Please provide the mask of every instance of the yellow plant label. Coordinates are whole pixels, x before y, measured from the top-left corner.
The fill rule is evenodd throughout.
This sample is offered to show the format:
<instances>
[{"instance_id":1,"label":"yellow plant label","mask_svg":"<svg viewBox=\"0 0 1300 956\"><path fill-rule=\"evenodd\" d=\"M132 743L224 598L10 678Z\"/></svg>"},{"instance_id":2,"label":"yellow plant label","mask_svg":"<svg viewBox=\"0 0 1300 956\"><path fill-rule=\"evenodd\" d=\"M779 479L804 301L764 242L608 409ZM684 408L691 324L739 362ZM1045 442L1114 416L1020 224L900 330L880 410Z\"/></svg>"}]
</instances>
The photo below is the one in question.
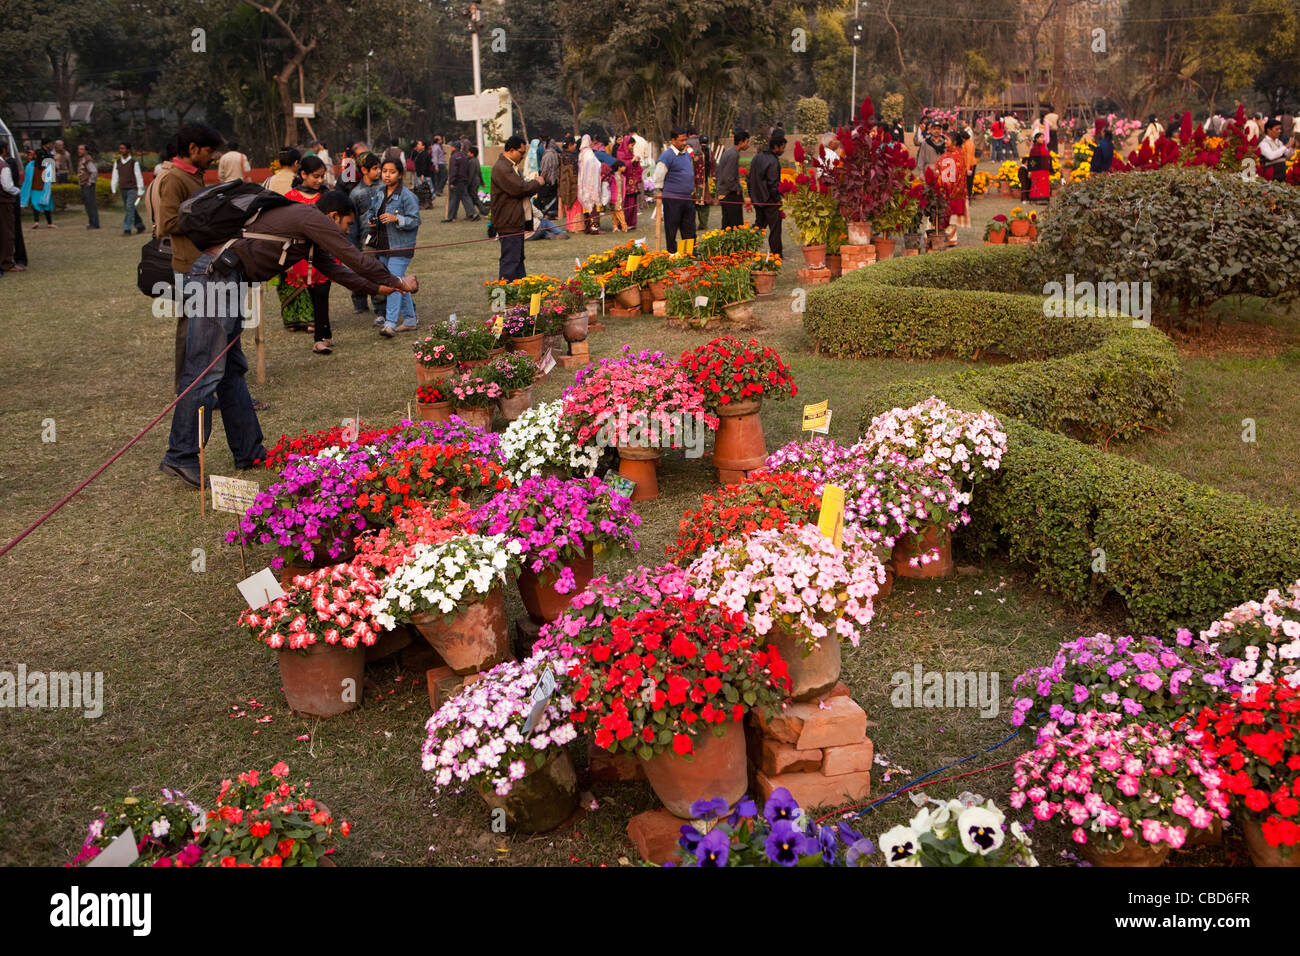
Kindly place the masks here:
<instances>
[{"instance_id":1,"label":"yellow plant label","mask_svg":"<svg viewBox=\"0 0 1300 956\"><path fill-rule=\"evenodd\" d=\"M819 527L823 534L829 538L837 548L841 546L845 500L845 494L842 488L831 483L823 487L822 496L822 503L818 523Z\"/></svg>"},{"instance_id":2,"label":"yellow plant label","mask_svg":"<svg viewBox=\"0 0 1300 956\"><path fill-rule=\"evenodd\" d=\"M825 434L828 428L830 415L828 399L821 402L804 406L802 424L802 430Z\"/></svg>"},{"instance_id":3,"label":"yellow plant label","mask_svg":"<svg viewBox=\"0 0 1300 956\"><path fill-rule=\"evenodd\" d=\"M530 316L535 316L539 313L541 304L542 294L540 293L532 293L530 301Z\"/></svg>"}]
</instances>

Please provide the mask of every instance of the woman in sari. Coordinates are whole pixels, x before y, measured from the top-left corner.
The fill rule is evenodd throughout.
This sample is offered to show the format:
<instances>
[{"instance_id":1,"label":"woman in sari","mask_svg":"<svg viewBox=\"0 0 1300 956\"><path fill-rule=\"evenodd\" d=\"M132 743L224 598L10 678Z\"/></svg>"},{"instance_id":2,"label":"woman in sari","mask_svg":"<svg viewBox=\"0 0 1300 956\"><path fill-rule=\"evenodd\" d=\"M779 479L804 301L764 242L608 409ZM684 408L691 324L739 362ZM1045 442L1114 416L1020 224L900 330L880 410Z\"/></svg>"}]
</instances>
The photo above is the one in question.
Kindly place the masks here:
<instances>
[{"instance_id":1,"label":"woman in sari","mask_svg":"<svg viewBox=\"0 0 1300 956\"><path fill-rule=\"evenodd\" d=\"M634 144L631 135L624 137L620 142L616 152L616 158L624 163L626 193L623 208L623 217L628 229L634 229L637 225L637 206L643 187L644 172L634 153Z\"/></svg>"},{"instance_id":2,"label":"woman in sari","mask_svg":"<svg viewBox=\"0 0 1300 956\"><path fill-rule=\"evenodd\" d=\"M563 149L559 151L559 162L557 195L559 206L559 216L565 220L567 230L571 233L577 232L582 224L581 207L578 201L578 155L574 148L572 138L566 138Z\"/></svg>"},{"instance_id":3,"label":"woman in sari","mask_svg":"<svg viewBox=\"0 0 1300 956\"><path fill-rule=\"evenodd\" d=\"M966 187L965 162L961 145L962 132L955 130L948 132L947 148L936 164L942 191L948 198L949 224L947 230L948 246L955 246L958 226L966 224Z\"/></svg>"},{"instance_id":4,"label":"woman in sari","mask_svg":"<svg viewBox=\"0 0 1300 956\"><path fill-rule=\"evenodd\" d=\"M591 136L584 134L579 152L577 192L583 215L583 231L597 236L600 232L601 183L602 164L592 148Z\"/></svg>"},{"instance_id":5,"label":"woman in sari","mask_svg":"<svg viewBox=\"0 0 1300 956\"><path fill-rule=\"evenodd\" d=\"M280 298L282 315L286 328L290 331L306 330L314 332L313 354L331 355L332 343L329 310L330 280L318 269L314 268L310 259L303 259L287 271L277 289ZM322 192L327 167L319 156L311 155L301 161L301 180L286 193L286 198L311 205L318 201ZM324 255L319 249L313 255Z\"/></svg>"},{"instance_id":6,"label":"woman in sari","mask_svg":"<svg viewBox=\"0 0 1300 956\"><path fill-rule=\"evenodd\" d=\"M1051 191L1050 179L1051 173L1051 155L1043 141L1043 136L1040 132L1034 136L1027 163L1031 182L1029 200L1033 202L1047 203L1050 199Z\"/></svg>"},{"instance_id":7,"label":"woman in sari","mask_svg":"<svg viewBox=\"0 0 1300 956\"><path fill-rule=\"evenodd\" d=\"M28 148L27 153L28 160L24 170L24 183L20 196L20 209L26 207L30 204L34 214L33 228L39 228L40 213L45 212L47 227L56 228L52 222L52 185L56 177L56 168L54 159L48 156L38 157L35 150Z\"/></svg>"}]
</instances>

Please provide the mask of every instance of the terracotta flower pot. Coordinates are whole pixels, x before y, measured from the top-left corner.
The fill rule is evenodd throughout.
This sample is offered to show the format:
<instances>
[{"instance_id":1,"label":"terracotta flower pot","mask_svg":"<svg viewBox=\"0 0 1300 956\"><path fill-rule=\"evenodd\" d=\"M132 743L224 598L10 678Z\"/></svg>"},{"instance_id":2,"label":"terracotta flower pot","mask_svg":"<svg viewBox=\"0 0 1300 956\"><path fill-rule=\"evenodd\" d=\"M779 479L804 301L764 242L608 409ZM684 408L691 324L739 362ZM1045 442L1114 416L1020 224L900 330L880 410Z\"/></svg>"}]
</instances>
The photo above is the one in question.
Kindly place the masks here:
<instances>
[{"instance_id":1,"label":"terracotta flower pot","mask_svg":"<svg viewBox=\"0 0 1300 956\"><path fill-rule=\"evenodd\" d=\"M651 314L653 310L654 297L648 287L640 287L640 297L639 306L641 314Z\"/></svg>"},{"instance_id":2,"label":"terracotta flower pot","mask_svg":"<svg viewBox=\"0 0 1300 956\"><path fill-rule=\"evenodd\" d=\"M658 280L648 283L648 288L654 300L661 300L666 299L667 284L666 280Z\"/></svg>"},{"instance_id":3,"label":"terracotta flower pot","mask_svg":"<svg viewBox=\"0 0 1300 956\"><path fill-rule=\"evenodd\" d=\"M1038 231L1036 223L1030 221L1029 229L1027 234L1029 238L1034 239L1037 237Z\"/></svg>"},{"instance_id":4,"label":"terracotta flower pot","mask_svg":"<svg viewBox=\"0 0 1300 956\"><path fill-rule=\"evenodd\" d=\"M620 459L619 474L636 482L631 501L651 500L658 497L657 466L662 456L661 449L639 446L620 446L618 448Z\"/></svg>"},{"instance_id":5,"label":"terracotta flower pot","mask_svg":"<svg viewBox=\"0 0 1300 956\"><path fill-rule=\"evenodd\" d=\"M987 241L990 244L1005 244L1006 236L1006 229L990 231Z\"/></svg>"},{"instance_id":6,"label":"terracotta flower pot","mask_svg":"<svg viewBox=\"0 0 1300 956\"><path fill-rule=\"evenodd\" d=\"M584 555L568 564L572 570L576 584L574 590L562 595L553 588L564 564L538 573L526 568L521 571L517 579L518 588L529 617L539 625L553 621L568 608L570 600L587 587L594 575L594 554L590 545Z\"/></svg>"},{"instance_id":7,"label":"terracotta flower pot","mask_svg":"<svg viewBox=\"0 0 1300 956\"><path fill-rule=\"evenodd\" d=\"M723 736L715 737L711 729L705 728L693 739L694 755L689 760L677 755L670 750L643 762L646 775L655 793L671 813L684 819L690 819L690 805L696 801L722 797L733 807L746 792L748 782L746 745L743 725L727 721Z\"/></svg>"},{"instance_id":8,"label":"terracotta flower pot","mask_svg":"<svg viewBox=\"0 0 1300 956\"><path fill-rule=\"evenodd\" d=\"M724 304L723 309L728 320L736 322L746 322L752 319L753 311L753 299Z\"/></svg>"},{"instance_id":9,"label":"terracotta flower pot","mask_svg":"<svg viewBox=\"0 0 1300 956\"><path fill-rule=\"evenodd\" d=\"M941 250L947 247L947 236L940 232L927 233L927 249L932 252Z\"/></svg>"},{"instance_id":10,"label":"terracotta flower pot","mask_svg":"<svg viewBox=\"0 0 1300 956\"><path fill-rule=\"evenodd\" d=\"M420 420L435 422L447 422L453 413L450 400L442 402L434 403L417 402L417 408Z\"/></svg>"},{"instance_id":11,"label":"terracotta flower pot","mask_svg":"<svg viewBox=\"0 0 1300 956\"><path fill-rule=\"evenodd\" d=\"M1004 198L1010 198L1012 194L1011 186L1009 182L1005 181L999 181L999 195Z\"/></svg>"},{"instance_id":12,"label":"terracotta flower pot","mask_svg":"<svg viewBox=\"0 0 1300 956\"><path fill-rule=\"evenodd\" d=\"M1161 867L1172 850L1168 844L1163 843L1152 846L1143 845L1134 839L1125 841L1122 847L1116 851L1106 851L1093 844L1087 843L1081 845L1080 852L1094 867Z\"/></svg>"},{"instance_id":13,"label":"terracotta flower pot","mask_svg":"<svg viewBox=\"0 0 1300 956\"><path fill-rule=\"evenodd\" d=\"M305 656L297 651L283 650L277 653L284 692L290 708L300 714L317 717L335 716L358 708L363 690L365 657L364 649L350 650L342 646L319 643L311 646Z\"/></svg>"},{"instance_id":14,"label":"terracotta flower pot","mask_svg":"<svg viewBox=\"0 0 1300 956\"><path fill-rule=\"evenodd\" d=\"M464 369L469 370L479 368L485 366L490 363L495 356L496 352L491 352L487 358L471 360L465 360L460 363Z\"/></svg>"},{"instance_id":15,"label":"terracotta flower pot","mask_svg":"<svg viewBox=\"0 0 1300 956\"><path fill-rule=\"evenodd\" d=\"M1028 236L1031 223L1027 220L1014 219L1009 222L1010 231L1013 236L1021 237Z\"/></svg>"},{"instance_id":16,"label":"terracotta flower pot","mask_svg":"<svg viewBox=\"0 0 1300 956\"><path fill-rule=\"evenodd\" d=\"M938 528L932 525L927 527L918 539L916 535L903 535L896 541L892 556L894 574L899 577L923 579L947 577L953 573L952 542L950 533L941 535ZM908 559L930 552L935 548L939 549L939 560L913 567Z\"/></svg>"},{"instance_id":17,"label":"terracotta flower pot","mask_svg":"<svg viewBox=\"0 0 1300 956\"><path fill-rule=\"evenodd\" d=\"M540 360L542 355L544 334L540 333L534 335L518 337L512 336L511 343L515 350L524 352L536 361Z\"/></svg>"},{"instance_id":18,"label":"terracotta flower pot","mask_svg":"<svg viewBox=\"0 0 1300 956\"><path fill-rule=\"evenodd\" d=\"M412 615L411 622L456 674L470 674L485 670L510 658L510 654L503 589L498 585L481 601L471 605L448 622L439 613Z\"/></svg>"},{"instance_id":19,"label":"terracotta flower pot","mask_svg":"<svg viewBox=\"0 0 1300 956\"><path fill-rule=\"evenodd\" d=\"M773 645L778 649L781 657L787 663L792 686L790 695L794 701L808 701L831 690L839 680L842 662L841 647L838 639L833 632L822 639L820 646L808 654L803 640L775 626L766 634L766 643Z\"/></svg>"},{"instance_id":20,"label":"terracotta flower pot","mask_svg":"<svg viewBox=\"0 0 1300 956\"><path fill-rule=\"evenodd\" d=\"M825 258L825 267L830 273L832 278L839 278L843 273L843 258L841 254L838 253L834 254L827 254Z\"/></svg>"},{"instance_id":21,"label":"terracotta flower pot","mask_svg":"<svg viewBox=\"0 0 1300 956\"><path fill-rule=\"evenodd\" d=\"M394 629L381 632L375 644L364 649L364 661L368 664L390 656L400 651L412 643L412 637L410 631L407 627L399 625Z\"/></svg>"},{"instance_id":22,"label":"terracotta flower pot","mask_svg":"<svg viewBox=\"0 0 1300 956\"><path fill-rule=\"evenodd\" d=\"M343 548L338 558L330 558L327 553L328 543L322 545L318 542L315 546L318 556L311 564L296 562L286 562L279 571L278 576L282 588L287 591L292 585L293 578L298 575L306 574L337 563L344 563L351 560L355 555L355 549L350 539L343 541Z\"/></svg>"},{"instance_id":23,"label":"terracotta flower pot","mask_svg":"<svg viewBox=\"0 0 1300 956\"><path fill-rule=\"evenodd\" d=\"M730 403L718 408L719 426L715 436L713 462L722 484L740 482L750 470L761 468L767 456L765 441L760 414L761 399L751 401Z\"/></svg>"},{"instance_id":24,"label":"terracotta flower pot","mask_svg":"<svg viewBox=\"0 0 1300 956\"><path fill-rule=\"evenodd\" d=\"M617 293L616 300L620 306L627 308L639 308L641 303L641 288L634 286Z\"/></svg>"},{"instance_id":25,"label":"terracotta flower pot","mask_svg":"<svg viewBox=\"0 0 1300 956\"><path fill-rule=\"evenodd\" d=\"M896 245L896 240L877 237L874 242L876 253L876 257L878 261L892 258Z\"/></svg>"},{"instance_id":26,"label":"terracotta flower pot","mask_svg":"<svg viewBox=\"0 0 1300 956\"><path fill-rule=\"evenodd\" d=\"M490 349L488 359L489 362L506 353L508 350L507 346L503 345Z\"/></svg>"},{"instance_id":27,"label":"terracotta flower pot","mask_svg":"<svg viewBox=\"0 0 1300 956\"><path fill-rule=\"evenodd\" d=\"M434 384L443 380L450 376L455 368L454 364L449 364L437 366L426 366L417 360L415 361L417 385Z\"/></svg>"},{"instance_id":28,"label":"terracotta flower pot","mask_svg":"<svg viewBox=\"0 0 1300 956\"><path fill-rule=\"evenodd\" d=\"M585 302L586 314L589 320L596 320L600 314L601 304L601 299L594 299Z\"/></svg>"},{"instance_id":29,"label":"terracotta flower pot","mask_svg":"<svg viewBox=\"0 0 1300 956\"><path fill-rule=\"evenodd\" d=\"M917 248L906 248L902 251L904 256L914 256L919 255L921 250Z\"/></svg>"},{"instance_id":30,"label":"terracotta flower pot","mask_svg":"<svg viewBox=\"0 0 1300 956\"><path fill-rule=\"evenodd\" d=\"M1246 844L1253 863L1257 867L1291 867L1300 866L1300 846L1288 848L1271 846L1263 835L1261 825L1254 816L1243 813L1238 814Z\"/></svg>"},{"instance_id":31,"label":"terracotta flower pot","mask_svg":"<svg viewBox=\"0 0 1300 956\"><path fill-rule=\"evenodd\" d=\"M809 269L820 269L825 267L826 255L826 244L803 246L801 250L805 260L806 267Z\"/></svg>"},{"instance_id":32,"label":"terracotta flower pot","mask_svg":"<svg viewBox=\"0 0 1300 956\"><path fill-rule=\"evenodd\" d=\"M532 405L532 385L526 388L514 390L497 401L503 417L507 421L514 421Z\"/></svg>"},{"instance_id":33,"label":"terracotta flower pot","mask_svg":"<svg viewBox=\"0 0 1300 956\"><path fill-rule=\"evenodd\" d=\"M757 295L762 296L772 294L777 277L775 272L754 271L751 274L754 287Z\"/></svg>"},{"instance_id":34,"label":"terracotta flower pot","mask_svg":"<svg viewBox=\"0 0 1300 956\"><path fill-rule=\"evenodd\" d=\"M868 245L872 243L872 225L869 221L852 221L847 223L848 244L853 245Z\"/></svg>"},{"instance_id":35,"label":"terracotta flower pot","mask_svg":"<svg viewBox=\"0 0 1300 956\"><path fill-rule=\"evenodd\" d=\"M476 406L462 405L454 408L454 414L471 425L487 430L491 430L493 417L493 408Z\"/></svg>"},{"instance_id":36,"label":"terracotta flower pot","mask_svg":"<svg viewBox=\"0 0 1300 956\"><path fill-rule=\"evenodd\" d=\"M585 311L567 316L564 323L564 339L570 343L583 341L587 338L589 330L589 318Z\"/></svg>"},{"instance_id":37,"label":"terracotta flower pot","mask_svg":"<svg viewBox=\"0 0 1300 956\"><path fill-rule=\"evenodd\" d=\"M487 805L494 809L504 809L508 828L522 833L538 833L555 829L573 814L578 805L577 776L568 749L560 748L539 768L530 763L526 775L515 782L509 794L500 797L491 786L478 791Z\"/></svg>"}]
</instances>

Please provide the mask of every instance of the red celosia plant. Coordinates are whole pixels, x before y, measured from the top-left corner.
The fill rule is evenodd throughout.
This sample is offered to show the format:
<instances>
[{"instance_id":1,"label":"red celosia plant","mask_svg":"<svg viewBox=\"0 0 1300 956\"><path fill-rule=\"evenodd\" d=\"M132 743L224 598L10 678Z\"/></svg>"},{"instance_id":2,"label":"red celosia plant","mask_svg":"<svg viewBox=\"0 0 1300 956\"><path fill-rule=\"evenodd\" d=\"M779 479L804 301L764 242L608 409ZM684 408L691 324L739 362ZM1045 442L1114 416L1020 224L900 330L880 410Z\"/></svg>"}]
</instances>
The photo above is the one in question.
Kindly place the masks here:
<instances>
[{"instance_id":1,"label":"red celosia plant","mask_svg":"<svg viewBox=\"0 0 1300 956\"><path fill-rule=\"evenodd\" d=\"M387 525L403 515L414 503L443 497L455 502L479 492L490 494L509 488L510 484L499 462L475 456L468 443L421 445L398 451L388 460L365 473L358 482L356 503L371 526Z\"/></svg>"},{"instance_id":2,"label":"red celosia plant","mask_svg":"<svg viewBox=\"0 0 1300 956\"><path fill-rule=\"evenodd\" d=\"M1286 682L1257 684L1248 692L1233 694L1233 700L1202 711L1189 739L1200 744L1206 755L1216 757L1225 776L1221 789L1235 795L1270 845L1295 853L1300 843L1300 691Z\"/></svg>"},{"instance_id":3,"label":"red celosia plant","mask_svg":"<svg viewBox=\"0 0 1300 956\"><path fill-rule=\"evenodd\" d=\"M837 201L840 214L849 222L869 221L899 193L906 187L909 170L915 168L915 162L902 144L894 141L888 130L875 123L873 103L869 97L864 99L852 128L841 127L835 132L843 150L840 159L824 172L822 177Z\"/></svg>"},{"instance_id":4,"label":"red celosia plant","mask_svg":"<svg viewBox=\"0 0 1300 956\"><path fill-rule=\"evenodd\" d=\"M706 408L713 412L731 403L752 401L766 398L778 400L797 395L797 388L787 366L776 351L751 339L746 343L729 336L722 336L704 345L683 353L679 363L693 383L700 387L704 394Z\"/></svg>"},{"instance_id":5,"label":"red celosia plant","mask_svg":"<svg viewBox=\"0 0 1300 956\"><path fill-rule=\"evenodd\" d=\"M566 679L575 708L569 717L593 736L596 746L611 752L633 752L645 759L670 750L680 756L692 756L695 738L708 727L720 736L727 723L740 723L749 709L770 709L788 695L790 683L786 664L773 646L759 648L754 637L747 632L743 615L681 597L672 597L655 607L612 621L608 635L600 634L582 649Z\"/></svg>"},{"instance_id":6,"label":"red celosia plant","mask_svg":"<svg viewBox=\"0 0 1300 956\"><path fill-rule=\"evenodd\" d=\"M734 537L760 530L782 530L789 524L816 523L822 503L817 483L810 478L784 473L753 472L741 483L728 485L704 495L700 509L686 513L680 522L677 542L666 549L670 561L684 567L710 547Z\"/></svg>"}]
</instances>

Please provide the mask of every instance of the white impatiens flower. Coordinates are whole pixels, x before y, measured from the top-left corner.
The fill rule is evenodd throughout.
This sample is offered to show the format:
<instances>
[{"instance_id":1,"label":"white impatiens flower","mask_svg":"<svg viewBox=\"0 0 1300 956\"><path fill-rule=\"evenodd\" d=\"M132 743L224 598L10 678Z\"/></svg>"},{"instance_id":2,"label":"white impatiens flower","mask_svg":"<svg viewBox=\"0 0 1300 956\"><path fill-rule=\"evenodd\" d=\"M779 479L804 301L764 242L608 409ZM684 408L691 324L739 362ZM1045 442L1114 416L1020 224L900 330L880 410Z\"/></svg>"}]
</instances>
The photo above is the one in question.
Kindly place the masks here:
<instances>
[{"instance_id":1,"label":"white impatiens flower","mask_svg":"<svg viewBox=\"0 0 1300 956\"><path fill-rule=\"evenodd\" d=\"M150 825L150 831L153 837L160 839L167 836L170 831L171 827L170 821L165 817L161 817Z\"/></svg>"},{"instance_id":2,"label":"white impatiens flower","mask_svg":"<svg viewBox=\"0 0 1300 956\"><path fill-rule=\"evenodd\" d=\"M973 806L964 810L957 819L957 826L963 847L970 852L985 855L998 849L1002 845L1004 837L999 816L985 807Z\"/></svg>"},{"instance_id":3,"label":"white impatiens flower","mask_svg":"<svg viewBox=\"0 0 1300 956\"><path fill-rule=\"evenodd\" d=\"M880 837L880 847L885 857L887 866L919 866L919 837L909 826L897 825Z\"/></svg>"},{"instance_id":4,"label":"white impatiens flower","mask_svg":"<svg viewBox=\"0 0 1300 956\"><path fill-rule=\"evenodd\" d=\"M566 471L575 477L589 477L594 475L602 450L595 443L584 446L575 445L576 438L560 425L563 408L562 400L533 406L511 423L501 437L501 452L505 459L504 473L517 483L529 477L542 474L544 469L554 468Z\"/></svg>"}]
</instances>

